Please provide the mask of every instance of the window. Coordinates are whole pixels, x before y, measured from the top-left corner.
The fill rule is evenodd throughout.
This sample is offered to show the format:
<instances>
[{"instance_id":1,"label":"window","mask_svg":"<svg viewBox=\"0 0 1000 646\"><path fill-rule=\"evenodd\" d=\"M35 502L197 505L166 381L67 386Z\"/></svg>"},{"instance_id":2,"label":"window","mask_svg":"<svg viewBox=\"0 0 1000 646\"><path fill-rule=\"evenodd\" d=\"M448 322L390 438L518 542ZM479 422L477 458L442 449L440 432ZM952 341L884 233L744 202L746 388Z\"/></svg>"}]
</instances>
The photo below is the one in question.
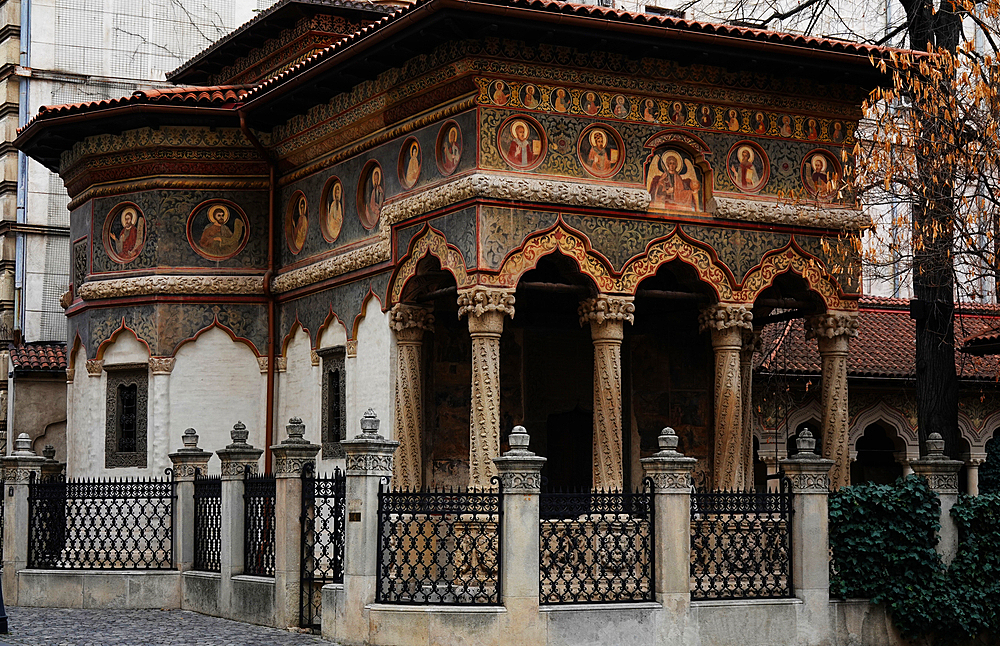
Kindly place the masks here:
<instances>
[{"instance_id":1,"label":"window","mask_svg":"<svg viewBox=\"0 0 1000 646\"><path fill-rule=\"evenodd\" d=\"M326 459L344 457L344 452L340 444L341 440L346 439L346 390L345 351L343 347L319 351L322 361L323 374L322 387L322 458Z\"/></svg>"},{"instance_id":2,"label":"window","mask_svg":"<svg viewBox=\"0 0 1000 646\"><path fill-rule=\"evenodd\" d=\"M105 366L107 374L107 401L105 468L138 467L143 468L147 467L146 443L148 392L148 367L144 364L129 364L131 365Z\"/></svg>"}]
</instances>

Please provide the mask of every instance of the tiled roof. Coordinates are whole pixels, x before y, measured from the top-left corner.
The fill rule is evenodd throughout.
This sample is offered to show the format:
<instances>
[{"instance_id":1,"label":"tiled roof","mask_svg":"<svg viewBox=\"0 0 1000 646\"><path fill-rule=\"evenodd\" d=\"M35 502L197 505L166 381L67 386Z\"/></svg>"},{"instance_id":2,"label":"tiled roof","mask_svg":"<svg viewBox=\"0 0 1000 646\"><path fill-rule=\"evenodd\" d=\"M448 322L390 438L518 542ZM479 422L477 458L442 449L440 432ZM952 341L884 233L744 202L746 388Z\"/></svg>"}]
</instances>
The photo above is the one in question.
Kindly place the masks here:
<instances>
[{"instance_id":1,"label":"tiled roof","mask_svg":"<svg viewBox=\"0 0 1000 646\"><path fill-rule=\"evenodd\" d=\"M203 86L137 90L128 96L113 99L40 107L38 113L24 126L17 131L21 132L35 121L50 118L94 110L129 105L154 105L195 106L225 108L234 106L246 96L251 86L233 85L229 86Z\"/></svg>"},{"instance_id":2,"label":"tiled roof","mask_svg":"<svg viewBox=\"0 0 1000 646\"><path fill-rule=\"evenodd\" d=\"M19 345L10 345L10 352L11 361L14 369L20 371L52 371L65 370L67 365L65 344L55 343L26 343Z\"/></svg>"},{"instance_id":3,"label":"tiled roof","mask_svg":"<svg viewBox=\"0 0 1000 646\"><path fill-rule=\"evenodd\" d=\"M848 361L848 375L854 377L897 378L913 378L915 374L915 321L910 318L908 300L867 296L860 299L858 336L851 340ZM804 323L801 318L792 321L766 325L762 334L763 347L759 368L764 372L813 375L822 372L816 341L805 339ZM964 306L956 317L956 340L1000 325L1000 306L989 305ZM975 357L956 352L956 368L960 378L976 380L996 380L1000 372L1000 357Z\"/></svg>"}]
</instances>

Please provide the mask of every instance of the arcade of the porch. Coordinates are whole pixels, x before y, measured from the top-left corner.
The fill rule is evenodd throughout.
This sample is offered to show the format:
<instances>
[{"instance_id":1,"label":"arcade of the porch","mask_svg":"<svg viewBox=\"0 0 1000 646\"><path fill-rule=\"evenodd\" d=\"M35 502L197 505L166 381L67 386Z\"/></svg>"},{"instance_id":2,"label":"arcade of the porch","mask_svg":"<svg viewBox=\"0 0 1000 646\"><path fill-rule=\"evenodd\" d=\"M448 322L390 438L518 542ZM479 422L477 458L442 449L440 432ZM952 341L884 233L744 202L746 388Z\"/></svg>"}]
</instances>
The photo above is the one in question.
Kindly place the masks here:
<instances>
[{"instance_id":1,"label":"arcade of the porch","mask_svg":"<svg viewBox=\"0 0 1000 646\"><path fill-rule=\"evenodd\" d=\"M401 487L448 486L487 488L496 472L493 461L508 446L504 430L519 425L534 429L535 448L548 459L543 475L549 488L631 490L642 481L641 459L656 452L656 433L666 425L676 429L683 452L699 459L693 481L700 490L746 490L754 487L751 387L755 353L760 352L760 329L770 323L805 317L809 336L816 338L822 362L822 456L834 460L830 487L838 488L849 482L847 363L849 340L857 331L856 313L831 310L803 278L790 271L777 276L750 302L719 302L716 290L683 261L669 262L638 284L634 294L603 294L573 260L557 252L543 257L520 277L514 290L483 286L459 290L452 275L431 255L422 260L389 313L397 344L394 427L400 446L393 480Z\"/></svg>"}]
</instances>

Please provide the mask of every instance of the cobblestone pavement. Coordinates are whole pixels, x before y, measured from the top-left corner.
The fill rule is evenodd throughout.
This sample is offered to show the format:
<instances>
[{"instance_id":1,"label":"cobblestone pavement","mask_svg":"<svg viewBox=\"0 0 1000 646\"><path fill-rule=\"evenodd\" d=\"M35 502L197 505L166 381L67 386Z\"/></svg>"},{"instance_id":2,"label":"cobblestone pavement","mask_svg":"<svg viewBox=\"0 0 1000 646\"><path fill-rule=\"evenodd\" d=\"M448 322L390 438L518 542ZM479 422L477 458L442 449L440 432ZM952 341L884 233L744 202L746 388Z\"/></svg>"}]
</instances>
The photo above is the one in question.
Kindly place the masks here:
<instances>
[{"instance_id":1,"label":"cobblestone pavement","mask_svg":"<svg viewBox=\"0 0 1000 646\"><path fill-rule=\"evenodd\" d=\"M95 610L7 607L10 635L0 635L0 646L336 646L331 642L325 641L316 636L245 624L179 610Z\"/></svg>"}]
</instances>

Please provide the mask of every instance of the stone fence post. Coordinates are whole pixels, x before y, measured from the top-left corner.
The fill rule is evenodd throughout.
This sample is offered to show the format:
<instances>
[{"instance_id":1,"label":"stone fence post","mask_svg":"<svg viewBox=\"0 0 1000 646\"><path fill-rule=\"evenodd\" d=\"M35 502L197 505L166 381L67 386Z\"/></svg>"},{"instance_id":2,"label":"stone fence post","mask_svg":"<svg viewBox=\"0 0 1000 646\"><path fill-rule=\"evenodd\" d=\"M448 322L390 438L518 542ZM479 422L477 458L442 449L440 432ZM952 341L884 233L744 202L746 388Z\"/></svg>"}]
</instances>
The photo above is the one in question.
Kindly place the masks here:
<instances>
[{"instance_id":1,"label":"stone fence post","mask_svg":"<svg viewBox=\"0 0 1000 646\"><path fill-rule=\"evenodd\" d=\"M658 438L659 452L641 460L645 475L653 481L654 507L654 536L655 556L654 587L657 601L677 612L684 612L690 601L691 525L690 496L692 484L692 473L697 460L677 451L679 439L672 427L665 427Z\"/></svg>"},{"instance_id":2,"label":"stone fence post","mask_svg":"<svg viewBox=\"0 0 1000 646\"><path fill-rule=\"evenodd\" d=\"M791 480L793 503L791 522L792 580L795 595L804 602L798 616L798 643L806 645L828 644L830 635L828 496L831 483L830 471L834 464L833 460L822 458L815 453L816 440L808 429L802 429L796 441L798 453L779 462L786 476Z\"/></svg>"},{"instance_id":3,"label":"stone fence post","mask_svg":"<svg viewBox=\"0 0 1000 646\"><path fill-rule=\"evenodd\" d=\"M344 603L339 607L333 639L350 643L368 643L368 614L364 607L375 600L378 577L377 568L377 553L379 549L378 520L379 490L381 479L390 480L393 470L393 454L400 443L389 440L378 434L380 422L374 410L369 408L360 420L362 432L352 440L345 440L340 443L346 454L346 503L347 521L345 530Z\"/></svg>"},{"instance_id":4,"label":"stone fence post","mask_svg":"<svg viewBox=\"0 0 1000 646\"><path fill-rule=\"evenodd\" d=\"M242 422L236 422L231 433L232 443L225 448L216 452L221 461L222 476L221 489L221 571L219 611L223 617L234 617L232 577L242 574L244 566L244 477L247 472L256 474L258 460L264 451L246 443L249 433Z\"/></svg>"},{"instance_id":5,"label":"stone fence post","mask_svg":"<svg viewBox=\"0 0 1000 646\"><path fill-rule=\"evenodd\" d=\"M192 570L194 559L194 529L195 517L194 494L194 479L200 473L205 476L212 453L198 448L198 436L195 429L187 428L182 435L183 447L168 456L172 463L173 478L175 486L173 554L175 567L181 572Z\"/></svg>"},{"instance_id":6,"label":"stone fence post","mask_svg":"<svg viewBox=\"0 0 1000 646\"><path fill-rule=\"evenodd\" d=\"M21 433L14 441L15 450L12 455L3 458L4 487L3 579L2 583L5 603L9 605L17 605L18 601L17 575L19 571L27 567L28 559L28 526L29 522L28 497L29 482L40 477L45 458L37 455L31 449L31 440L27 433Z\"/></svg>"},{"instance_id":7,"label":"stone fence post","mask_svg":"<svg viewBox=\"0 0 1000 646\"><path fill-rule=\"evenodd\" d=\"M276 516L275 549L275 609L277 626L298 627L301 574L302 505L303 487L302 472L308 465L315 465L315 458L321 447L304 440L305 426L300 418L292 417L286 427L288 437L279 444L270 447L274 458L274 472L276 480L275 512Z\"/></svg>"},{"instance_id":8,"label":"stone fence post","mask_svg":"<svg viewBox=\"0 0 1000 646\"><path fill-rule=\"evenodd\" d=\"M963 464L961 461L948 459L943 452L945 443L940 434L935 432L930 434L925 442L926 455L918 460L912 460L910 464L916 474L922 476L926 479L931 490L938 494L940 502L940 531L936 550L946 565L951 563L957 551L958 545L958 529L949 512L958 499L958 474Z\"/></svg>"},{"instance_id":9,"label":"stone fence post","mask_svg":"<svg viewBox=\"0 0 1000 646\"><path fill-rule=\"evenodd\" d=\"M509 631L506 639L511 643L538 643L539 639L544 640L544 626L539 616L539 515L541 471L546 459L528 450L530 438L524 427L516 425L509 436L510 449L502 456L493 459L502 483L502 501L501 588L504 606L509 614Z\"/></svg>"}]
</instances>

